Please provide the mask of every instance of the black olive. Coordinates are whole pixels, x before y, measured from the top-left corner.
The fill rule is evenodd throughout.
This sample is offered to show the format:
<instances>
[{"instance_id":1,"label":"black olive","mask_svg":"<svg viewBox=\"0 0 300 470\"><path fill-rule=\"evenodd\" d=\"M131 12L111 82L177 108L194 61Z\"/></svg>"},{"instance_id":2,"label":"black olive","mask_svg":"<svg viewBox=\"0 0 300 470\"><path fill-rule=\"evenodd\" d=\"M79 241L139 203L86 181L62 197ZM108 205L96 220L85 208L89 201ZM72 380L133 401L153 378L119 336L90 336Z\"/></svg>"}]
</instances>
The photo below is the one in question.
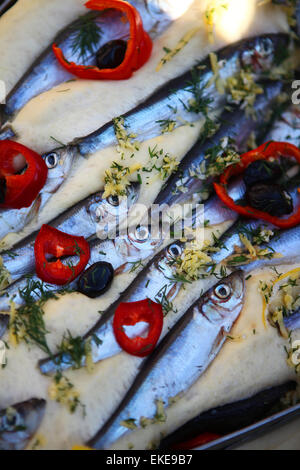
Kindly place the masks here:
<instances>
[{"instance_id":1,"label":"black olive","mask_svg":"<svg viewBox=\"0 0 300 470\"><path fill-rule=\"evenodd\" d=\"M6 180L3 178L1 178L0 181L0 202L2 205L5 201L6 193Z\"/></svg>"},{"instance_id":2,"label":"black olive","mask_svg":"<svg viewBox=\"0 0 300 470\"><path fill-rule=\"evenodd\" d=\"M77 291L91 298L96 298L104 294L110 287L112 283L114 276L114 271L113 266L109 263L103 262L99 262L94 264L84 272L78 280Z\"/></svg>"},{"instance_id":3,"label":"black olive","mask_svg":"<svg viewBox=\"0 0 300 470\"><path fill-rule=\"evenodd\" d=\"M114 40L107 43L101 47L97 53L96 57L97 65L99 69L113 69L118 67L123 61L126 53L127 47L127 42L123 40Z\"/></svg>"},{"instance_id":4,"label":"black olive","mask_svg":"<svg viewBox=\"0 0 300 470\"><path fill-rule=\"evenodd\" d=\"M268 213L269 214L278 217L292 213L294 209L293 205L293 201L289 193L276 184L266 184L260 183L252 186L246 193L247 201L251 207Z\"/></svg>"},{"instance_id":5,"label":"black olive","mask_svg":"<svg viewBox=\"0 0 300 470\"><path fill-rule=\"evenodd\" d=\"M267 161L259 160L254 162L248 166L244 173L244 181L246 186L249 187L257 183L263 183L274 182L282 176L282 171L280 167L277 163Z\"/></svg>"}]
</instances>

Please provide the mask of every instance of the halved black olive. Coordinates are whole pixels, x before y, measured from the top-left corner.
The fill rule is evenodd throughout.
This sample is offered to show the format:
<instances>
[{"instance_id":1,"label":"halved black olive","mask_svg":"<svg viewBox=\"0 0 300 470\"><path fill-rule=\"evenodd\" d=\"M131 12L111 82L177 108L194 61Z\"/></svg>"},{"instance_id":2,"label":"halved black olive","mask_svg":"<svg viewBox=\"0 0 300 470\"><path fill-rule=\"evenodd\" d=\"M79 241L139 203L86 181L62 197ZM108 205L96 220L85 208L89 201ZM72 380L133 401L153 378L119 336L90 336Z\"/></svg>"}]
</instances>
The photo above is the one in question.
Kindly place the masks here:
<instances>
[{"instance_id":1,"label":"halved black olive","mask_svg":"<svg viewBox=\"0 0 300 470\"><path fill-rule=\"evenodd\" d=\"M1 178L0 181L0 202L2 205L5 201L6 193L6 180L3 178Z\"/></svg>"},{"instance_id":2,"label":"halved black olive","mask_svg":"<svg viewBox=\"0 0 300 470\"><path fill-rule=\"evenodd\" d=\"M246 196L248 204L253 208L266 212L271 215L278 217L290 214L294 211L293 201L289 193L283 189L279 185L273 184L266 184L260 183L255 185L254 185L246 192Z\"/></svg>"},{"instance_id":3,"label":"halved black olive","mask_svg":"<svg viewBox=\"0 0 300 470\"><path fill-rule=\"evenodd\" d=\"M257 183L263 183L274 182L282 176L282 171L278 163L260 160L258 160L249 165L245 171L244 176L244 181L246 186L249 187Z\"/></svg>"},{"instance_id":4,"label":"halved black olive","mask_svg":"<svg viewBox=\"0 0 300 470\"><path fill-rule=\"evenodd\" d=\"M99 262L94 264L84 272L78 280L77 291L91 298L96 298L104 294L110 287L112 283L114 276L114 271L113 266L109 263L103 262Z\"/></svg>"},{"instance_id":5,"label":"halved black olive","mask_svg":"<svg viewBox=\"0 0 300 470\"><path fill-rule=\"evenodd\" d=\"M97 65L99 69L113 69L118 67L124 60L127 48L127 42L123 40L112 40L107 43L101 47L97 53L96 57Z\"/></svg>"}]
</instances>

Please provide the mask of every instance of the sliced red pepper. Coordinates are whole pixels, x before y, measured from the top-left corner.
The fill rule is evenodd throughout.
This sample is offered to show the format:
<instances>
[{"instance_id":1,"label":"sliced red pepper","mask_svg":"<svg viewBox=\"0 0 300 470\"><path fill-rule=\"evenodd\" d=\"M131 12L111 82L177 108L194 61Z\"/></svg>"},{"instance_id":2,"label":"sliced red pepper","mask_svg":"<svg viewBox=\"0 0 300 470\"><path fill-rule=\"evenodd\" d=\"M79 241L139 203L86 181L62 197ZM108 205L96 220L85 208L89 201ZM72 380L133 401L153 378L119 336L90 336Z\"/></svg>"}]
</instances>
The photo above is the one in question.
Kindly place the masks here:
<instances>
[{"instance_id":1,"label":"sliced red pepper","mask_svg":"<svg viewBox=\"0 0 300 470\"><path fill-rule=\"evenodd\" d=\"M73 236L62 232L48 225L43 225L36 239L34 248L35 254L36 271L39 278L45 282L51 284L60 285L64 285L76 279L86 266L90 257L90 248L88 243L83 237ZM48 261L46 255L50 255L56 258L75 255L79 256L79 261L77 265L72 266L64 265L60 259L53 261Z\"/></svg>"},{"instance_id":2,"label":"sliced red pepper","mask_svg":"<svg viewBox=\"0 0 300 470\"><path fill-rule=\"evenodd\" d=\"M67 61L61 49L55 44L53 44L53 51L57 59L64 68L77 77L84 79L100 80L104 79L111 80L121 80L130 78L134 72L143 66L147 62L151 55L152 49L152 41L148 34L143 28L142 20L138 11L132 5L125 1L121 0L90 0L84 5L89 9L101 11L108 9L114 9L120 11L126 15L130 25L130 38L128 42L126 53L123 62L117 67L113 69L100 69L95 66L88 66L80 65Z\"/></svg>"},{"instance_id":3,"label":"sliced red pepper","mask_svg":"<svg viewBox=\"0 0 300 470\"><path fill-rule=\"evenodd\" d=\"M201 446L218 439L222 436L221 435L207 432L203 433L196 437L188 441L186 441L182 443L176 444L172 446L172 450L190 450Z\"/></svg>"},{"instance_id":4,"label":"sliced red pepper","mask_svg":"<svg viewBox=\"0 0 300 470\"><path fill-rule=\"evenodd\" d=\"M148 299L130 303L121 303L116 310L113 323L113 326L115 337L118 343L123 350L132 355L140 357L145 357L153 351L160 337L163 326L163 313L162 306ZM140 322L146 322L149 326L148 336L144 338L138 336L132 339L127 336L124 330L124 326L133 326Z\"/></svg>"},{"instance_id":5,"label":"sliced red pepper","mask_svg":"<svg viewBox=\"0 0 300 470\"><path fill-rule=\"evenodd\" d=\"M224 204L237 213L245 217L259 219L266 221L282 229L292 228L300 223L300 203L296 212L286 219L276 217L271 215L266 212L258 210L249 206L242 206L235 203L228 193L227 188L229 182L232 177L241 176L250 164L258 160L263 160L278 159L282 157L294 158L300 166L300 150L295 146L289 143L283 142L276 142L270 141L254 150L242 155L240 163L229 166L221 176L219 182L214 184L215 191Z\"/></svg>"},{"instance_id":6,"label":"sliced red pepper","mask_svg":"<svg viewBox=\"0 0 300 470\"><path fill-rule=\"evenodd\" d=\"M44 161L40 155L28 148L18 143L8 140L4 140L0 142L0 176L2 191L2 200L0 204L0 208L5 208L20 209L25 207L29 207L36 198L46 182L48 173L48 169ZM16 157L21 154L26 162L24 172L18 175L15 165Z\"/></svg>"}]
</instances>

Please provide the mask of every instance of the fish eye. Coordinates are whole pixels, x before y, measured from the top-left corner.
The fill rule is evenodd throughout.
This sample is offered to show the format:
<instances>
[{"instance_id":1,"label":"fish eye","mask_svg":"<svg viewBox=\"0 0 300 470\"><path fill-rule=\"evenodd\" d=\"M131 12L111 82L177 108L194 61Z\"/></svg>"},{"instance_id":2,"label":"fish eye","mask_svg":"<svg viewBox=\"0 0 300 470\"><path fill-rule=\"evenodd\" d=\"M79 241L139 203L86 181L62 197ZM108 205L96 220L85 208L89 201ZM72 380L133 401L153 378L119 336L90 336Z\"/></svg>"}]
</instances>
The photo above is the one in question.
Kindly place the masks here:
<instances>
[{"instance_id":1,"label":"fish eye","mask_svg":"<svg viewBox=\"0 0 300 470\"><path fill-rule=\"evenodd\" d=\"M23 421L20 415L16 410L10 408L2 418L0 427L6 431L12 432L13 431L18 427L22 426L23 425Z\"/></svg>"},{"instance_id":2,"label":"fish eye","mask_svg":"<svg viewBox=\"0 0 300 470\"><path fill-rule=\"evenodd\" d=\"M178 258L182 253L182 249L179 245L175 244L172 244L168 249L168 254L173 258Z\"/></svg>"},{"instance_id":3,"label":"fish eye","mask_svg":"<svg viewBox=\"0 0 300 470\"><path fill-rule=\"evenodd\" d=\"M57 153L53 152L49 154L45 157L45 162L48 168L48 169L52 169L56 167L57 166L59 161L59 157L58 157Z\"/></svg>"},{"instance_id":4,"label":"fish eye","mask_svg":"<svg viewBox=\"0 0 300 470\"><path fill-rule=\"evenodd\" d=\"M109 196L107 200L110 205L114 207L118 207L120 205L120 201L118 196L116 195L111 196L113 195Z\"/></svg>"},{"instance_id":5,"label":"fish eye","mask_svg":"<svg viewBox=\"0 0 300 470\"><path fill-rule=\"evenodd\" d=\"M147 241L150 235L150 231L149 231L148 227L144 226L140 226L136 228L135 235L136 240L140 242L144 242Z\"/></svg>"},{"instance_id":6,"label":"fish eye","mask_svg":"<svg viewBox=\"0 0 300 470\"><path fill-rule=\"evenodd\" d=\"M229 298L229 297L231 294L231 289L228 285L224 284L219 284L215 289L215 295L219 298L223 300Z\"/></svg>"}]
</instances>

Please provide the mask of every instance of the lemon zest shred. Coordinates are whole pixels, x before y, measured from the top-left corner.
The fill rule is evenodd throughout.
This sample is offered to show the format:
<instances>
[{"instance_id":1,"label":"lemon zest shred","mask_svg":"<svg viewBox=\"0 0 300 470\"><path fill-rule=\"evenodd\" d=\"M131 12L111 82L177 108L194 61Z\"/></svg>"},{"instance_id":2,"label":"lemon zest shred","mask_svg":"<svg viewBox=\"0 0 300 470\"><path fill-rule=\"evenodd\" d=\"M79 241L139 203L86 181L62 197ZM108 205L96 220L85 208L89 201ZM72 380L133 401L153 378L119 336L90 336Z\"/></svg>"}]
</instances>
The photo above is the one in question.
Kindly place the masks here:
<instances>
[{"instance_id":1,"label":"lemon zest shred","mask_svg":"<svg viewBox=\"0 0 300 470\"><path fill-rule=\"evenodd\" d=\"M284 338L288 338L288 332L284 324L283 317L283 313L281 312L280 314L280 309L277 309L275 313L271 316L271 319L274 324L277 322L278 325L281 333ZM276 279L272 282L273 287L288 277L291 278L296 275L300 273L300 267L289 271L283 274ZM266 313L268 304L264 295L262 295L263 305L263 310L262 315L264 326L267 327L266 320ZM285 305L288 306L290 299L288 295L288 298L284 299Z\"/></svg>"},{"instance_id":2,"label":"lemon zest shred","mask_svg":"<svg viewBox=\"0 0 300 470\"><path fill-rule=\"evenodd\" d=\"M209 55L211 66L213 73L212 81L208 83L208 87L211 83L211 82L215 82L217 91L220 95L224 95L225 93L225 87L223 81L220 76L220 72L217 55L213 52L212 51Z\"/></svg>"},{"instance_id":3,"label":"lemon zest shred","mask_svg":"<svg viewBox=\"0 0 300 470\"><path fill-rule=\"evenodd\" d=\"M197 33L197 32L202 28L198 27L192 29L185 34L180 40L177 44L174 49L171 50L167 50L166 54L164 56L160 61L157 67L156 68L156 72L159 72L164 65L168 62L172 60L174 56L176 56L190 41Z\"/></svg>"},{"instance_id":4,"label":"lemon zest shred","mask_svg":"<svg viewBox=\"0 0 300 470\"><path fill-rule=\"evenodd\" d=\"M14 327L15 320L17 315L17 308L15 303L12 299L12 301L10 301L10 309L9 316L10 314L9 331L9 343L15 348L18 346L19 342L19 336L16 331Z\"/></svg>"},{"instance_id":5,"label":"lemon zest shred","mask_svg":"<svg viewBox=\"0 0 300 470\"><path fill-rule=\"evenodd\" d=\"M300 267L298 268L296 268L284 274L283 274L274 281L273 282L274 286L275 285L288 277L290 277L296 274L300 273Z\"/></svg>"}]
</instances>

